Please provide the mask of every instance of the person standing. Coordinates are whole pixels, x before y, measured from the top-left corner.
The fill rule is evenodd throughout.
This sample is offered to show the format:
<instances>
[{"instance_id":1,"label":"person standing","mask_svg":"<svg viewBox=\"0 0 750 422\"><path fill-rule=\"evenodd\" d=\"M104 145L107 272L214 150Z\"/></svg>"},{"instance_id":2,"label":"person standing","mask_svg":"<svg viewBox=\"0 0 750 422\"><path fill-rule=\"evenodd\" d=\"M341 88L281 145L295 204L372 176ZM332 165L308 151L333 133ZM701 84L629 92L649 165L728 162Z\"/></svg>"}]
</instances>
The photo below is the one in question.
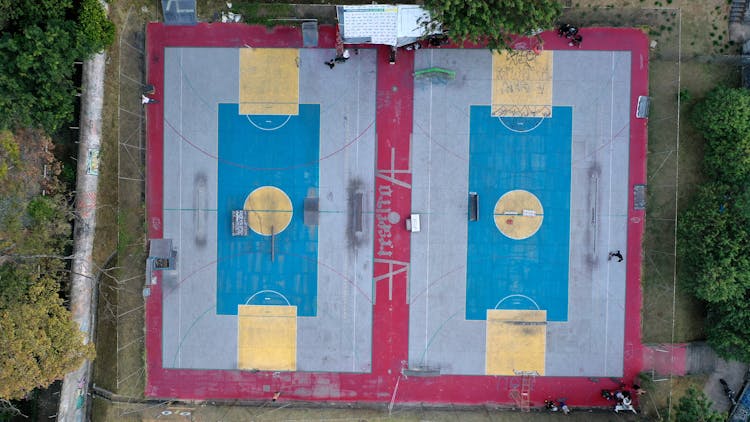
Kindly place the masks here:
<instances>
[{"instance_id":1,"label":"person standing","mask_svg":"<svg viewBox=\"0 0 750 422\"><path fill-rule=\"evenodd\" d=\"M574 47L580 48L582 41L583 37L579 34L577 34L570 38L569 46Z\"/></svg>"}]
</instances>

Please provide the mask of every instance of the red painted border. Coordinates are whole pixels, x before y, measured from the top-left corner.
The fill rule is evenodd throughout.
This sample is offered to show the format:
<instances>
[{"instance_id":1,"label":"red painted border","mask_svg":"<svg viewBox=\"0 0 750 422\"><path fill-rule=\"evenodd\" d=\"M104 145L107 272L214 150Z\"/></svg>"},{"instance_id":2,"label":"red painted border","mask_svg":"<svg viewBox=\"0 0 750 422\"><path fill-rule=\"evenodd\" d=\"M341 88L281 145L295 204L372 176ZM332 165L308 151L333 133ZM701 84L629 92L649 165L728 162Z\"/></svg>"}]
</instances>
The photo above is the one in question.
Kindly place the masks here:
<instances>
[{"instance_id":1,"label":"red painted border","mask_svg":"<svg viewBox=\"0 0 750 422\"><path fill-rule=\"evenodd\" d=\"M409 260L410 237L403 224L391 225L378 218L395 212L404 219L411 207L410 139L412 123L413 87L413 53L400 51L396 65L387 64L388 48L382 47L378 49L377 110L378 146L377 153L375 253L376 300L373 309L373 372L368 374L334 373L253 373L234 370L204 370L166 369L162 367L162 296L160 280L152 288L146 303L147 396L161 398L266 400L276 391L282 391L282 399L315 401L362 402L389 402L398 381L396 402L417 402L462 404L513 403L508 392L520 384L518 377L476 376L442 376L429 378L399 377L408 353L408 335L407 272L400 271ZM188 27L149 24L147 31L148 82L157 87L156 99L162 101L164 74L163 56L165 47L197 46L204 47L302 47L302 35L298 28L279 27L272 29L241 24L200 24ZM635 118L634 111L638 95L647 95L648 73L648 40L646 34L634 29L584 28L583 50L632 51L632 59L629 186L646 181L646 120ZM640 285L641 247L643 233L644 211L633 211L633 190L629 192L629 208L624 380L631 382L643 366L640 331L642 294ZM162 238L163 158L163 102L147 106L147 208L149 238ZM617 382L609 379L598 380L582 377L537 377L531 396L533 404L540 405L543 399L565 397L571 405L603 406L608 404L600 397L600 389L617 387ZM545 49L569 49L566 40L548 31L542 34ZM325 48L335 48L335 27L322 26L320 30L319 46ZM536 44L532 39L518 39L518 46ZM407 170L398 173L389 170Z\"/></svg>"}]
</instances>

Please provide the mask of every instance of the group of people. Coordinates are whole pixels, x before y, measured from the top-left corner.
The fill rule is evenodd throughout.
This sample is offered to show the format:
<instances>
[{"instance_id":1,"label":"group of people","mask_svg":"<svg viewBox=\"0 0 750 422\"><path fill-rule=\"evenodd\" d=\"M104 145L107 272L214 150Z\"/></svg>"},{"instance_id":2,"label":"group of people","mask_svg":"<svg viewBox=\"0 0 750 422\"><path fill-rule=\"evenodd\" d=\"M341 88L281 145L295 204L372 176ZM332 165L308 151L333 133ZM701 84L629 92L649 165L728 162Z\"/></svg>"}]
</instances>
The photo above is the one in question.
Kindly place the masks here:
<instances>
[{"instance_id":1,"label":"group of people","mask_svg":"<svg viewBox=\"0 0 750 422\"><path fill-rule=\"evenodd\" d=\"M548 399L544 401L546 409L552 412L557 412L559 411L566 415L568 415L571 411L569 407L566 403L564 399L561 399L556 402Z\"/></svg>"},{"instance_id":2,"label":"group of people","mask_svg":"<svg viewBox=\"0 0 750 422\"><path fill-rule=\"evenodd\" d=\"M155 88L154 86L149 84L145 86L142 92L141 100L143 105L157 103L159 101L152 97L152 95L155 95Z\"/></svg>"},{"instance_id":3,"label":"group of people","mask_svg":"<svg viewBox=\"0 0 750 422\"><path fill-rule=\"evenodd\" d=\"M450 40L447 35L442 33L440 34L435 34L427 36L424 40L426 40L429 47L440 47L449 44ZM349 50L345 50L332 59L323 63L333 69L337 63L345 63L350 57ZM423 40L418 40L412 43L402 46L402 48L408 51L417 50L423 47ZM395 64L398 47L394 46L391 46L389 57L389 64ZM357 49L355 49L355 54L357 54Z\"/></svg>"},{"instance_id":4,"label":"group of people","mask_svg":"<svg viewBox=\"0 0 750 422\"><path fill-rule=\"evenodd\" d=\"M619 413L621 411L630 411L636 414L636 411L632 403L633 394L638 395L644 394L645 390L641 389L639 385L633 384L632 389L628 389L623 386L619 389L614 391L606 390L601 390L601 394L603 398L609 401L616 401L614 408L615 413Z\"/></svg>"},{"instance_id":5,"label":"group of people","mask_svg":"<svg viewBox=\"0 0 750 422\"><path fill-rule=\"evenodd\" d=\"M330 69L334 68L336 63L343 63L347 61L350 57L350 54L348 49L344 49L342 53L337 55L335 58L328 61L324 62L324 64L328 65Z\"/></svg>"},{"instance_id":6,"label":"group of people","mask_svg":"<svg viewBox=\"0 0 750 422\"><path fill-rule=\"evenodd\" d=\"M579 28L566 23L562 24L558 27L558 35L561 37L566 37L569 41L569 46L574 47L580 47L583 39L579 32Z\"/></svg>"}]
</instances>

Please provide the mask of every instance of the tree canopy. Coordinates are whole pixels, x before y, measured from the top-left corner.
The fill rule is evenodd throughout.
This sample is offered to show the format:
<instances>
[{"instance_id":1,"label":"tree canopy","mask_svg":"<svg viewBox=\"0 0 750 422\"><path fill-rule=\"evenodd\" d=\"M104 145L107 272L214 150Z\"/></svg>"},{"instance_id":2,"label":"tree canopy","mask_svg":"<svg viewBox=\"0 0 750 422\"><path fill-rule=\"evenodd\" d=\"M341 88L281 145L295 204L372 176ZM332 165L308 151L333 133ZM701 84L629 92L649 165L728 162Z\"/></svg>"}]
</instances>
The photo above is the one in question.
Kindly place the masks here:
<instances>
[{"instance_id":1,"label":"tree canopy","mask_svg":"<svg viewBox=\"0 0 750 422\"><path fill-rule=\"evenodd\" d=\"M720 87L710 92L708 96L701 102L697 104L692 115L694 124L702 133L706 141L706 147L704 161L704 168L707 176L731 184L744 184L750 179L750 96L745 89L733 89L725 87Z\"/></svg>"},{"instance_id":2,"label":"tree canopy","mask_svg":"<svg viewBox=\"0 0 750 422\"><path fill-rule=\"evenodd\" d=\"M550 29L554 27L554 22L562 12L562 6L557 0L540 0L530 1L508 0L424 0L424 6L431 14L433 21L427 25L439 25L448 32L451 38L457 42L469 41L478 42L486 42L489 48L495 50L509 50L513 35L529 34L540 29Z\"/></svg>"},{"instance_id":3,"label":"tree canopy","mask_svg":"<svg viewBox=\"0 0 750 422\"><path fill-rule=\"evenodd\" d=\"M703 392L691 387L687 391L685 395L681 397L675 409L676 413L675 422L724 422L725 416L711 409L712 403Z\"/></svg>"},{"instance_id":4,"label":"tree canopy","mask_svg":"<svg viewBox=\"0 0 750 422\"><path fill-rule=\"evenodd\" d=\"M689 207L682 213L678 232L679 244L679 251L692 276L686 279L686 283L697 298L711 303L744 300L750 287L750 258L746 250L750 244L750 232L747 227L750 222L742 212L735 197L736 193L731 186L717 182L712 182L700 187L693 198Z\"/></svg>"},{"instance_id":5,"label":"tree canopy","mask_svg":"<svg viewBox=\"0 0 750 422\"><path fill-rule=\"evenodd\" d=\"M71 233L71 212L62 183L57 180L60 167L53 155L51 140L38 130L20 130L15 134L8 131L0 131L0 333L0 399L19 399L36 387L44 387L79 366L84 357L93 357L93 345L84 345L82 335L60 297L61 284L67 277L66 262L58 258L69 250Z\"/></svg>"},{"instance_id":6,"label":"tree canopy","mask_svg":"<svg viewBox=\"0 0 750 422\"><path fill-rule=\"evenodd\" d=\"M65 307L57 291L59 286L58 281L43 274L34 274L28 270L7 264L0 268L0 276L14 284L14 289L4 289L0 311L0 330L3 334L0 338L0 397L8 399L20 399L36 387L45 387L80 365L84 358L93 358L94 350L92 344L82 345L83 335Z\"/></svg>"},{"instance_id":7,"label":"tree canopy","mask_svg":"<svg viewBox=\"0 0 750 422\"><path fill-rule=\"evenodd\" d=\"M703 135L705 142L703 167L707 181L699 187L680 216L678 222L678 250L681 261L680 283L690 290L694 296L707 303L707 340L722 357L750 361L750 308L747 304L750 299L750 244L750 160L750 91L742 88L736 89L720 87L710 92L705 99L696 105L691 116L695 126Z\"/></svg>"},{"instance_id":8,"label":"tree canopy","mask_svg":"<svg viewBox=\"0 0 750 422\"><path fill-rule=\"evenodd\" d=\"M109 45L114 37L114 26L107 18L98 0L81 0L78 7L74 7L72 0L19 0L11 2L0 1L0 74L0 128L27 127L40 127L51 133L73 118L74 102L76 90L73 81L75 61L85 59Z\"/></svg>"}]
</instances>

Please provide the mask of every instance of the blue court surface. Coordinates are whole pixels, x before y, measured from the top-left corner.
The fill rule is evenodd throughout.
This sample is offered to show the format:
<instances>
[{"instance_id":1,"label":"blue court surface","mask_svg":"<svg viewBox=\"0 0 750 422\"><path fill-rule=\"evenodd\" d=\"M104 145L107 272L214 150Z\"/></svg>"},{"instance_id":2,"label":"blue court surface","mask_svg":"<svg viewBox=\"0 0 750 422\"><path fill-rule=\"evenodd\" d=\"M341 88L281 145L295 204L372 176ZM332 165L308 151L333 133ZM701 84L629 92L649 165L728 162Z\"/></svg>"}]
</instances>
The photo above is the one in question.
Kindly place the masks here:
<instances>
[{"instance_id":1,"label":"blue court surface","mask_svg":"<svg viewBox=\"0 0 750 422\"><path fill-rule=\"evenodd\" d=\"M466 319L484 320L488 309L541 309L547 311L547 319L551 321L566 321L568 317L568 298L571 180L572 110L568 107L554 107L551 118L503 118L493 117L489 106L471 106L470 123L469 191L479 194L479 220L468 224ZM518 189L530 192L538 198L543 208L543 223L534 236L521 240L514 240L501 233L496 226L493 217L496 202L504 193Z\"/></svg>"},{"instance_id":2,"label":"blue court surface","mask_svg":"<svg viewBox=\"0 0 750 422\"><path fill-rule=\"evenodd\" d=\"M303 222L303 209L304 199L310 191L317 191L319 180L319 163L320 105L300 104L298 116L254 116L238 115L238 104L219 104L219 115L218 211L217 268L217 313L236 316L240 304L267 305L296 305L298 316L316 316L317 286L318 239L317 226L305 226ZM262 186L273 186L284 192L291 199L292 215L290 224L273 238L250 231L247 237L231 237L231 214L233 210L242 210L248 195Z\"/></svg>"}]
</instances>

